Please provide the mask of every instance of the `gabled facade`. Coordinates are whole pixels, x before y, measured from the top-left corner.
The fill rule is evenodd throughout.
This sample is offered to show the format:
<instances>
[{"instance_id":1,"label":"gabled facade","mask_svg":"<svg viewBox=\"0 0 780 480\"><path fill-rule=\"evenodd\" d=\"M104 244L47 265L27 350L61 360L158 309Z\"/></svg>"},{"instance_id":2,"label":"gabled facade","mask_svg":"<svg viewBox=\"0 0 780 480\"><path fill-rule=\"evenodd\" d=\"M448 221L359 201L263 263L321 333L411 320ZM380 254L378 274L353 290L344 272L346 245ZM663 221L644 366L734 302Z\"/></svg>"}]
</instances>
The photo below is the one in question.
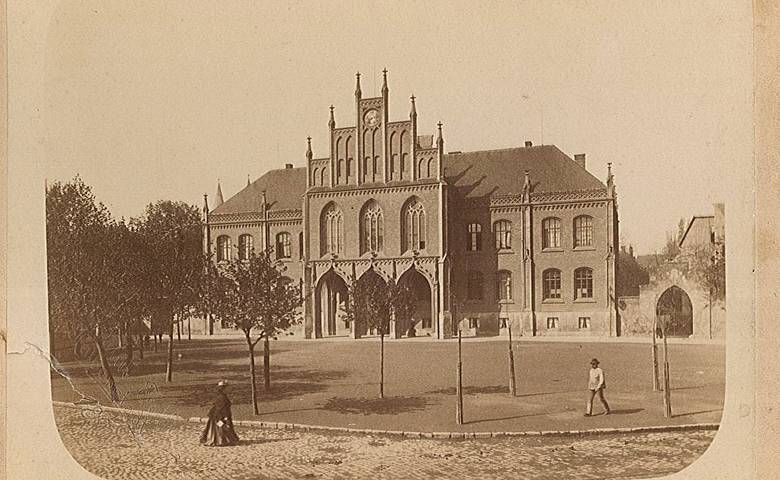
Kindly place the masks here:
<instances>
[{"instance_id":1,"label":"gabled facade","mask_svg":"<svg viewBox=\"0 0 780 480\"><path fill-rule=\"evenodd\" d=\"M303 334L306 338L367 335L366 327L345 322L343 312L350 284L370 274L408 284L416 294L416 311L411 323L391 325L391 336L429 336L449 339L459 328L468 335L495 335L504 333L510 325L516 335L592 334L619 335L614 296L618 223L615 189L611 171L605 185L586 170L584 154L571 158L553 146L532 146L490 151L445 153L442 123L429 134L421 134L413 95L407 120L389 121L387 75L384 71L381 97L363 98L358 73L351 126L338 126L331 106L326 156L315 158L309 138L304 168L287 167L269 172L211 211L205 204L204 248L216 253L217 260L234 255L245 255L249 248L272 248L287 268L287 275L298 280L305 294Z\"/></svg>"}]
</instances>

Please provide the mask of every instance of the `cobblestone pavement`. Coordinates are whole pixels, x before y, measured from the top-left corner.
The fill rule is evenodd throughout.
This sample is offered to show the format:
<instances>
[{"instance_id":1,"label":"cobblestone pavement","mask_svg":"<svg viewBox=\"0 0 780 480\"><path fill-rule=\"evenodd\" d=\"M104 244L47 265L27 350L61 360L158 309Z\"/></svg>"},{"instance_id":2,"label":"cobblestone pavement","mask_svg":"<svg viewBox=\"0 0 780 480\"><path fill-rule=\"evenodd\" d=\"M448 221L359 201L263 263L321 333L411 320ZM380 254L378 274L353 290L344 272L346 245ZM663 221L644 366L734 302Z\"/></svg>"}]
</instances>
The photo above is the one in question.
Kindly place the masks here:
<instances>
[{"instance_id":1,"label":"cobblestone pavement","mask_svg":"<svg viewBox=\"0 0 780 480\"><path fill-rule=\"evenodd\" d=\"M713 439L716 431L700 431L579 437L550 437L498 438L483 440L398 439L378 436L246 428L236 428L242 443L235 447L209 448L197 444L201 425L169 422L152 418L110 413L98 414L55 406L55 416L64 444L76 460L89 471L106 479L386 479L440 479L453 478L528 479L565 478L590 479L647 478L679 471L701 455Z\"/></svg>"}]
</instances>

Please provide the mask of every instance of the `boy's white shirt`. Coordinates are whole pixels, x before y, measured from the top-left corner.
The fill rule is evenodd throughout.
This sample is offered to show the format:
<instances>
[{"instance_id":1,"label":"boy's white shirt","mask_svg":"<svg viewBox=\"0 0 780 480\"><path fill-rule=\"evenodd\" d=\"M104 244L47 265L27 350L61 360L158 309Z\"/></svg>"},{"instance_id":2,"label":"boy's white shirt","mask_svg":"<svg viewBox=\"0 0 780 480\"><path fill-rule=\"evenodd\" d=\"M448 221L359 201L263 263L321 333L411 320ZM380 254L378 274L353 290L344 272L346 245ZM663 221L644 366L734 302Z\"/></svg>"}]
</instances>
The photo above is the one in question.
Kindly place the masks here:
<instances>
[{"instance_id":1,"label":"boy's white shirt","mask_svg":"<svg viewBox=\"0 0 780 480\"><path fill-rule=\"evenodd\" d=\"M603 370L599 367L591 368L589 372L590 373L589 380L589 388L596 390L602 387L604 384L605 379ZM595 386L591 386L595 384L593 383L597 384Z\"/></svg>"}]
</instances>

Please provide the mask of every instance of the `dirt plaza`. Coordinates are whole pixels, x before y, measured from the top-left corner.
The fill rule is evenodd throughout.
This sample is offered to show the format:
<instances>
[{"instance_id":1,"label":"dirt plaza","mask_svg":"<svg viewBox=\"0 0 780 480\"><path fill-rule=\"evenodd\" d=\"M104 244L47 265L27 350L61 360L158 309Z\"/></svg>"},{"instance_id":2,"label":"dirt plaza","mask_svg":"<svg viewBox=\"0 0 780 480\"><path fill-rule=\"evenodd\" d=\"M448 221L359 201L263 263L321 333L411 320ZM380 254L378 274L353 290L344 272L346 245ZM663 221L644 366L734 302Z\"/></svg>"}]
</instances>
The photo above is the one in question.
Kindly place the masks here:
<instances>
[{"instance_id":1,"label":"dirt plaza","mask_svg":"<svg viewBox=\"0 0 780 480\"><path fill-rule=\"evenodd\" d=\"M455 431L472 432L562 430L710 423L720 421L724 397L724 349L723 345L675 343L669 346L673 418L664 418L662 393L652 391L651 348L648 343L519 341L514 344L517 396L509 396L507 341L475 339L463 341L464 425L455 424L457 343L419 339L385 342L385 399L378 397L379 365L379 342L369 338L356 341L303 341L281 340L271 343L271 391L262 389L262 355L257 356L260 415L252 415L247 348L243 340L237 337L188 339L176 344L173 383L166 383L163 347L155 354L149 352L134 366L129 376L116 376L122 400L112 405L132 409L175 414L188 418L206 415L215 383L226 378L236 420L256 420L343 427L422 432ZM72 403L87 395L106 405L110 404L104 392L104 382L97 366L70 362L59 365L68 378L52 373L52 399ZM584 417L588 366L591 357L598 357L607 377L606 395L614 414L607 416ZM600 413L601 405L595 404L594 413Z\"/></svg>"}]
</instances>

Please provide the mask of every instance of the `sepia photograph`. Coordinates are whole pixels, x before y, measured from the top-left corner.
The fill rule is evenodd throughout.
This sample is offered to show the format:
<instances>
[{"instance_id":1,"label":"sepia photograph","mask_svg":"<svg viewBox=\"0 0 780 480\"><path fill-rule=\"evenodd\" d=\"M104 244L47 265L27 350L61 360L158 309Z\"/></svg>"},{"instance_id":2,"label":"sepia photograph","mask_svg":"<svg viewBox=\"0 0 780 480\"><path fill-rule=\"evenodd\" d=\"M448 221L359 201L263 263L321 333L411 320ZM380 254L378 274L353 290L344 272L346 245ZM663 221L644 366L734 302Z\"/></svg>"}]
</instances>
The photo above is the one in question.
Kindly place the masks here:
<instances>
[{"instance_id":1,"label":"sepia photograph","mask_svg":"<svg viewBox=\"0 0 780 480\"><path fill-rule=\"evenodd\" d=\"M8 405L37 405L35 424L11 441L14 418L9 416L9 441L30 450L48 428L64 478L164 479L656 478L681 472L682 478L738 478L719 451L737 456L751 445L740 440L753 413L747 403L752 331L753 20L750 2L520 2L179 2L122 3L61 1L38 10L16 5L8 34L35 55L8 58L26 64L24 135L9 163L9 288L9 363L9 395L36 388ZM29 472L35 462L8 457L9 466Z\"/></svg>"}]
</instances>

